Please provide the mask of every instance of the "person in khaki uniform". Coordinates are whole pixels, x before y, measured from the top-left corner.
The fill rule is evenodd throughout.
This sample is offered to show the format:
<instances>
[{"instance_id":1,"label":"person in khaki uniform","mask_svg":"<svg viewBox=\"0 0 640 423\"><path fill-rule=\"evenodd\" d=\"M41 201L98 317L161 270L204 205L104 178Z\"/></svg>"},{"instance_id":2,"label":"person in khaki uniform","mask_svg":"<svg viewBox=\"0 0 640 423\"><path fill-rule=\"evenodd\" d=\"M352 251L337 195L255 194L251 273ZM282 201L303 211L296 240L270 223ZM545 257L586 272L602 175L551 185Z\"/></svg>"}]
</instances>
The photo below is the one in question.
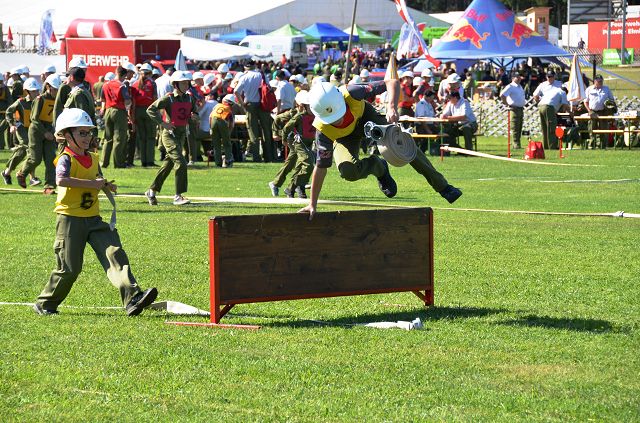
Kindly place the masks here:
<instances>
[{"instance_id":1,"label":"person in khaki uniform","mask_svg":"<svg viewBox=\"0 0 640 423\"><path fill-rule=\"evenodd\" d=\"M292 198L296 195L303 199L307 198L305 187L310 178L313 165L312 153L311 149L315 136L315 129L313 125L313 115L309 108L309 92L303 89L295 96L296 107L275 117L274 127L281 130L281 137L288 145L289 153L283 165L269 185L273 196L277 196L280 188L284 182L288 173L293 171L290 184L284 191L287 197Z\"/></svg>"},{"instance_id":2,"label":"person in khaki uniform","mask_svg":"<svg viewBox=\"0 0 640 423\"><path fill-rule=\"evenodd\" d=\"M214 155L214 160L217 167L231 167L233 163L233 152L230 138L230 134L233 129L234 123L234 116L232 110L233 105L237 103L234 94L228 94L223 98L222 102L215 105L210 115L210 131ZM224 163L222 152L224 148Z\"/></svg>"},{"instance_id":3,"label":"person in khaki uniform","mask_svg":"<svg viewBox=\"0 0 640 423\"><path fill-rule=\"evenodd\" d=\"M57 215L54 249L57 260L57 266L34 305L34 309L38 315L52 315L58 313L58 307L68 295L82 268L84 251L87 243L91 245L111 282L119 291L122 303L128 316L138 315L157 298L157 288L152 288L142 291L132 273L127 255L122 246L114 221L110 225L103 221L100 215L98 196L99 191L116 192L117 187L102 176L97 153L87 151L92 143L94 125L88 114L81 109L71 108L63 110L56 122L56 135L62 144L63 151L56 159L56 183L60 187L54 211Z\"/></svg>"},{"instance_id":4,"label":"person in khaki uniform","mask_svg":"<svg viewBox=\"0 0 640 423\"><path fill-rule=\"evenodd\" d=\"M156 193L161 191L163 184L173 168L175 172L175 195L173 205L184 205L191 202L181 195L186 192L188 187L187 162L183 154L183 148L188 136L188 127L190 118L198 112L194 98L188 94L191 79L191 73L184 71L176 71L171 75L172 92L157 100L147 109L147 113L161 128L161 142L166 151L166 156L151 185L145 194L151 206L157 205ZM163 121L163 112L167 119Z\"/></svg>"},{"instance_id":5,"label":"person in khaki uniform","mask_svg":"<svg viewBox=\"0 0 640 423\"><path fill-rule=\"evenodd\" d=\"M29 138L28 154L27 159L21 169L16 175L18 181L21 186L26 186L26 175L33 173L37 167L44 159L45 169L45 182L43 194L48 195L55 194L56 183L55 180L55 168L53 163L56 153L57 147L54 136L53 111L57 90L61 84L60 78L57 75L53 74L46 78L44 85L44 93L40 95L32 103L31 123L28 130Z\"/></svg>"},{"instance_id":6,"label":"person in khaki uniform","mask_svg":"<svg viewBox=\"0 0 640 423\"><path fill-rule=\"evenodd\" d=\"M5 85L4 80L4 75L0 72L0 150L7 148L11 148L9 135L8 130L8 124L5 118L6 110L8 106L12 103L12 97L9 88Z\"/></svg>"},{"instance_id":7,"label":"person in khaki uniform","mask_svg":"<svg viewBox=\"0 0 640 423\"><path fill-rule=\"evenodd\" d=\"M11 177L11 172L26 158L29 143L28 134L29 127L31 123L31 109L33 100L37 97L40 88L37 82L34 78L28 78L24 83L24 89L27 93L26 97L21 97L6 109L6 119L9 125L9 133L15 134L18 144L14 149L7 163L7 167L1 174L6 185L12 184ZM26 182L24 178L18 178L17 174L18 182L22 188L26 188Z\"/></svg>"}]
</instances>

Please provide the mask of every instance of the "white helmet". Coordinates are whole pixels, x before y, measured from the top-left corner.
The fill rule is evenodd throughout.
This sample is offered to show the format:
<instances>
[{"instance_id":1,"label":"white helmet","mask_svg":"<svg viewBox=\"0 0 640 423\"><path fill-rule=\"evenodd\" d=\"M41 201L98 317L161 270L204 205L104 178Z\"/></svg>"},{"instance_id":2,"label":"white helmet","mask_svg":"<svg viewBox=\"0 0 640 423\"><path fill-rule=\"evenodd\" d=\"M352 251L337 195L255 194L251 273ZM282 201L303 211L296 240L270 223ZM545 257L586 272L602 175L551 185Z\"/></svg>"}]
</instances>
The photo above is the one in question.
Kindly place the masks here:
<instances>
[{"instance_id":1,"label":"white helmet","mask_svg":"<svg viewBox=\"0 0 640 423\"><path fill-rule=\"evenodd\" d=\"M15 67L10 70L10 75L20 75L22 72L22 68L20 67Z\"/></svg>"},{"instance_id":2,"label":"white helmet","mask_svg":"<svg viewBox=\"0 0 640 423\"><path fill-rule=\"evenodd\" d=\"M145 63L141 65L140 70L141 71L148 72L152 72L153 68L152 67L149 63Z\"/></svg>"},{"instance_id":3,"label":"white helmet","mask_svg":"<svg viewBox=\"0 0 640 423\"><path fill-rule=\"evenodd\" d=\"M296 103L301 104L309 104L309 92L306 90L302 90L297 93L297 94L295 98Z\"/></svg>"},{"instance_id":4,"label":"white helmet","mask_svg":"<svg viewBox=\"0 0 640 423\"><path fill-rule=\"evenodd\" d=\"M237 100L234 94L228 94L224 96L222 100L225 102L231 103L233 104L237 104Z\"/></svg>"},{"instance_id":5,"label":"white helmet","mask_svg":"<svg viewBox=\"0 0 640 423\"><path fill-rule=\"evenodd\" d=\"M402 72L401 77L402 78L408 77L413 78L414 78L414 75L412 71L407 70L407 71Z\"/></svg>"},{"instance_id":6,"label":"white helmet","mask_svg":"<svg viewBox=\"0 0 640 423\"><path fill-rule=\"evenodd\" d=\"M129 71L136 73L137 71L137 69L134 64L133 64L129 62L126 62L122 64L122 67Z\"/></svg>"},{"instance_id":7,"label":"white helmet","mask_svg":"<svg viewBox=\"0 0 640 423\"><path fill-rule=\"evenodd\" d=\"M192 76L190 72L186 71L181 71L177 70L171 75L170 80L171 83L183 81L190 81L192 80Z\"/></svg>"},{"instance_id":8,"label":"white helmet","mask_svg":"<svg viewBox=\"0 0 640 423\"><path fill-rule=\"evenodd\" d=\"M205 75L203 79L205 87L211 84L215 81L215 76L213 73L209 73Z\"/></svg>"},{"instance_id":9,"label":"white helmet","mask_svg":"<svg viewBox=\"0 0 640 423\"><path fill-rule=\"evenodd\" d=\"M198 71L197 71L192 74L192 80L201 79L205 78L204 77L204 74L202 72Z\"/></svg>"},{"instance_id":10,"label":"white helmet","mask_svg":"<svg viewBox=\"0 0 640 423\"><path fill-rule=\"evenodd\" d=\"M53 65L49 65L44 67L42 73L56 73L57 71L55 66Z\"/></svg>"},{"instance_id":11,"label":"white helmet","mask_svg":"<svg viewBox=\"0 0 640 423\"><path fill-rule=\"evenodd\" d=\"M312 86L320 82L326 82L326 78L325 80L324 76L315 76L312 80Z\"/></svg>"},{"instance_id":12,"label":"white helmet","mask_svg":"<svg viewBox=\"0 0 640 423\"><path fill-rule=\"evenodd\" d=\"M275 80L277 79L273 79L269 81L269 84L272 88L277 89L278 87L279 81Z\"/></svg>"},{"instance_id":13,"label":"white helmet","mask_svg":"<svg viewBox=\"0 0 640 423\"><path fill-rule=\"evenodd\" d=\"M29 91L39 91L41 87L39 86L38 82L35 78L31 77L27 78L24 82L23 89Z\"/></svg>"},{"instance_id":14,"label":"white helmet","mask_svg":"<svg viewBox=\"0 0 640 423\"><path fill-rule=\"evenodd\" d=\"M59 88L62 83L62 82L59 76L55 74L50 74L45 80L45 84L49 84L52 88L57 89Z\"/></svg>"},{"instance_id":15,"label":"white helmet","mask_svg":"<svg viewBox=\"0 0 640 423\"><path fill-rule=\"evenodd\" d=\"M433 77L433 71L432 73L431 69L427 68L421 72L421 76L424 77Z\"/></svg>"},{"instance_id":16,"label":"white helmet","mask_svg":"<svg viewBox=\"0 0 640 423\"><path fill-rule=\"evenodd\" d=\"M342 117L346 111L346 104L342 94L333 84L325 82L319 82L314 84L309 93L309 103L313 114L323 123L330 124L336 121Z\"/></svg>"},{"instance_id":17,"label":"white helmet","mask_svg":"<svg viewBox=\"0 0 640 423\"><path fill-rule=\"evenodd\" d=\"M350 82L348 83L353 84L361 84L363 83L362 78L358 75L354 75Z\"/></svg>"},{"instance_id":18,"label":"white helmet","mask_svg":"<svg viewBox=\"0 0 640 423\"><path fill-rule=\"evenodd\" d=\"M30 72L30 70L28 66L26 65L20 65L21 71L20 73L23 74L29 74Z\"/></svg>"},{"instance_id":19,"label":"white helmet","mask_svg":"<svg viewBox=\"0 0 640 423\"><path fill-rule=\"evenodd\" d=\"M64 109L61 114L57 118L55 128L56 134L60 135L63 130L68 128L83 127L87 127L96 128L89 116L84 110L76 108L70 108L68 109Z\"/></svg>"},{"instance_id":20,"label":"white helmet","mask_svg":"<svg viewBox=\"0 0 640 423\"><path fill-rule=\"evenodd\" d=\"M105 81L110 81L115 79L115 73L113 72L107 72L104 77Z\"/></svg>"},{"instance_id":21,"label":"white helmet","mask_svg":"<svg viewBox=\"0 0 640 423\"><path fill-rule=\"evenodd\" d=\"M453 83L457 83L460 82L460 78L458 74L457 73L453 73L449 75L446 80L449 84Z\"/></svg>"},{"instance_id":22,"label":"white helmet","mask_svg":"<svg viewBox=\"0 0 640 423\"><path fill-rule=\"evenodd\" d=\"M359 77L360 76L362 78L368 78L370 75L369 71L367 69L363 69L360 73Z\"/></svg>"},{"instance_id":23,"label":"white helmet","mask_svg":"<svg viewBox=\"0 0 640 423\"><path fill-rule=\"evenodd\" d=\"M300 84L307 84L307 79L301 74L297 74L297 79Z\"/></svg>"},{"instance_id":24,"label":"white helmet","mask_svg":"<svg viewBox=\"0 0 640 423\"><path fill-rule=\"evenodd\" d=\"M232 80L234 79L234 75L230 72L228 72L225 76L225 80ZM238 75L241 75L239 72Z\"/></svg>"},{"instance_id":25,"label":"white helmet","mask_svg":"<svg viewBox=\"0 0 640 423\"><path fill-rule=\"evenodd\" d=\"M68 65L68 69L76 67L84 69L88 68L88 66L83 58L77 56L72 58Z\"/></svg>"},{"instance_id":26,"label":"white helmet","mask_svg":"<svg viewBox=\"0 0 640 423\"><path fill-rule=\"evenodd\" d=\"M421 85L423 81L422 77L417 76L413 78L413 86L419 86Z\"/></svg>"},{"instance_id":27,"label":"white helmet","mask_svg":"<svg viewBox=\"0 0 640 423\"><path fill-rule=\"evenodd\" d=\"M161 72L157 68L153 68L152 73L152 75L156 75L161 76Z\"/></svg>"},{"instance_id":28,"label":"white helmet","mask_svg":"<svg viewBox=\"0 0 640 423\"><path fill-rule=\"evenodd\" d=\"M227 64L225 63L223 63L218 66L217 71L221 73L225 73L229 72L229 68Z\"/></svg>"},{"instance_id":29,"label":"white helmet","mask_svg":"<svg viewBox=\"0 0 640 423\"><path fill-rule=\"evenodd\" d=\"M298 83L298 81L297 74L293 74L289 77L289 81L291 82L295 82Z\"/></svg>"}]
</instances>

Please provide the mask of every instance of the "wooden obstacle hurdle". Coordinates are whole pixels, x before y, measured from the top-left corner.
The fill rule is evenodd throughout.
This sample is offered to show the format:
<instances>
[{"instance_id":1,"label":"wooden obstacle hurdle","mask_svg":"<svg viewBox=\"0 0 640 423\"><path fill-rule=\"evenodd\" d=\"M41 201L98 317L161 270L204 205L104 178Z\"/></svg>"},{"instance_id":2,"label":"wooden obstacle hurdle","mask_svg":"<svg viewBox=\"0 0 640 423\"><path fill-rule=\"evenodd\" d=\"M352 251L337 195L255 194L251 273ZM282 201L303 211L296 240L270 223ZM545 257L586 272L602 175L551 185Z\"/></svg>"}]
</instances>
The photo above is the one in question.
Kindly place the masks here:
<instances>
[{"instance_id":1,"label":"wooden obstacle hurdle","mask_svg":"<svg viewBox=\"0 0 640 423\"><path fill-rule=\"evenodd\" d=\"M210 323L168 322L183 325L234 327L242 325L220 325L221 318L237 304L299 299L399 292L412 292L428 305L433 305L433 211L429 208L410 208L406 209L349 211L319 213L309 222L307 213L213 217L209 222L210 262Z\"/></svg>"}]
</instances>

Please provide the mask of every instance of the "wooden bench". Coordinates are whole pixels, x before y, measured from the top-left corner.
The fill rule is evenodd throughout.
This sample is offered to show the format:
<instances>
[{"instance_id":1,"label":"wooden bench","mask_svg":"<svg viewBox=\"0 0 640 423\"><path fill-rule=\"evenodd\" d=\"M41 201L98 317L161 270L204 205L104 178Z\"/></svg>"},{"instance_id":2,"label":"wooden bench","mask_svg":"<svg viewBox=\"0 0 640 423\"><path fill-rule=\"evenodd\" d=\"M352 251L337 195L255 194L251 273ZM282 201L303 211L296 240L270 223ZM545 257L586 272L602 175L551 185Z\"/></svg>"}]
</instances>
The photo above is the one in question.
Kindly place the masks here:
<instances>
[{"instance_id":1,"label":"wooden bench","mask_svg":"<svg viewBox=\"0 0 640 423\"><path fill-rule=\"evenodd\" d=\"M432 305L434 300L433 281L433 211L429 208L410 208L406 209L350 211L319 213L309 222L307 213L214 217L209 220L210 264L210 323L168 322L173 324L207 326L231 326L220 324L221 318L237 304L300 299L399 292L412 292L427 305Z\"/></svg>"}]
</instances>

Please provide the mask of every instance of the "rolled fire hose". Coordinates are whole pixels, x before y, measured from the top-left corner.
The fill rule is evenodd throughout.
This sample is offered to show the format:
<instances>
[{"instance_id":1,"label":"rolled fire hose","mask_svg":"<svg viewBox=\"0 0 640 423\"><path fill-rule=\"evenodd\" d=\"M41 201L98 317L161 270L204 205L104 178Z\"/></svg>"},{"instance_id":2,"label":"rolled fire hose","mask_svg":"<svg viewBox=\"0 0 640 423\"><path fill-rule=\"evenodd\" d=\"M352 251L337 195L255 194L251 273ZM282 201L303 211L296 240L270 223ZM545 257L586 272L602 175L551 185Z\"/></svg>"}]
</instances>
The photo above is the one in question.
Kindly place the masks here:
<instances>
[{"instance_id":1,"label":"rolled fire hose","mask_svg":"<svg viewBox=\"0 0 640 423\"><path fill-rule=\"evenodd\" d=\"M365 123L364 130L365 136L371 139L377 144L379 152L390 165L397 167L401 167L414 160L417 154L417 147L413 139L410 134L402 129L400 125L396 124L384 125L378 125L371 121Z\"/></svg>"}]
</instances>

